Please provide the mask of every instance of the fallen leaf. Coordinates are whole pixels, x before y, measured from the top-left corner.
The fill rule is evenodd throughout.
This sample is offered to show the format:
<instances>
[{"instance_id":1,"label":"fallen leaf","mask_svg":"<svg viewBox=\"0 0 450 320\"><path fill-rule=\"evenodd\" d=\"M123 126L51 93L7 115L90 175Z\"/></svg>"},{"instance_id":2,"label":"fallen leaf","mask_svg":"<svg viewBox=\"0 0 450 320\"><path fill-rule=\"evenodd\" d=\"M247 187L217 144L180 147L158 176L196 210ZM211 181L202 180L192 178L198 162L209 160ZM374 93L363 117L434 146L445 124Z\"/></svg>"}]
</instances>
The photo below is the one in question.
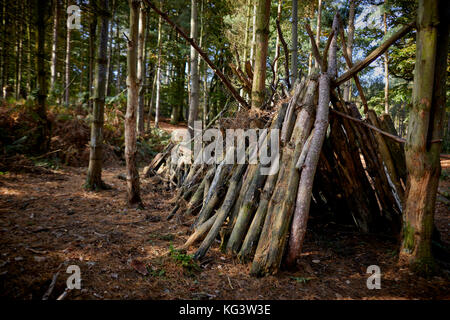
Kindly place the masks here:
<instances>
[{"instance_id":1,"label":"fallen leaf","mask_svg":"<svg viewBox=\"0 0 450 320\"><path fill-rule=\"evenodd\" d=\"M141 274L145 276L146 275L148 275L148 272L146 267L145 264L140 261L136 259L133 259L130 264L133 269L134 269Z\"/></svg>"}]
</instances>

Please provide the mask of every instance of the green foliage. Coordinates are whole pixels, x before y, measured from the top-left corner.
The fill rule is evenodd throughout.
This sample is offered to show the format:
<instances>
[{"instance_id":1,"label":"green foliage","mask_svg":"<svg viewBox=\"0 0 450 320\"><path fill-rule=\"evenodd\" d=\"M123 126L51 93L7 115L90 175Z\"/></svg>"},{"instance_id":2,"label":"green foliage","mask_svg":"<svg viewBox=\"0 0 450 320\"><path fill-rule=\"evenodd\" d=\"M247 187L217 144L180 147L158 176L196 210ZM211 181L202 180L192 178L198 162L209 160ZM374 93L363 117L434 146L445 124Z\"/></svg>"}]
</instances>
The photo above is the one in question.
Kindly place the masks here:
<instances>
[{"instance_id":1,"label":"green foliage","mask_svg":"<svg viewBox=\"0 0 450 320\"><path fill-rule=\"evenodd\" d=\"M200 267L194 259L192 255L189 255L182 251L175 249L172 244L170 244L169 249L170 255L173 260L178 264L182 266L185 271L186 272L190 275L192 275L196 272L200 271L201 269Z\"/></svg>"},{"instance_id":2,"label":"green foliage","mask_svg":"<svg viewBox=\"0 0 450 320\"><path fill-rule=\"evenodd\" d=\"M149 276L154 277L164 277L166 274L166 270L164 269L159 269L157 268L153 269L148 266L147 269Z\"/></svg>"}]
</instances>

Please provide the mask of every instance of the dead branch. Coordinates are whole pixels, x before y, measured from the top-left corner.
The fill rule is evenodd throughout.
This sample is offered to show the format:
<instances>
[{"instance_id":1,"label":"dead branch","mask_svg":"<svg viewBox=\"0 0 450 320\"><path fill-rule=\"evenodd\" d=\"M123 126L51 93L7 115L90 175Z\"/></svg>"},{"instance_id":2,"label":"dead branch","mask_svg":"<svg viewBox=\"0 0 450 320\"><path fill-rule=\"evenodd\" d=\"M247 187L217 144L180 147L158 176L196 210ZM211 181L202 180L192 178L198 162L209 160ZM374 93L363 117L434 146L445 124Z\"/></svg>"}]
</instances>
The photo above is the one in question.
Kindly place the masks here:
<instances>
[{"instance_id":1,"label":"dead branch","mask_svg":"<svg viewBox=\"0 0 450 320\"><path fill-rule=\"evenodd\" d=\"M366 67L381 55L392 45L399 39L406 35L415 25L415 21L406 25L393 35L377 48L370 53L365 59L355 64L351 69L346 72L335 81L333 85L336 87L350 79L355 73L357 73Z\"/></svg>"},{"instance_id":2,"label":"dead branch","mask_svg":"<svg viewBox=\"0 0 450 320\"><path fill-rule=\"evenodd\" d=\"M289 67L289 51L288 47L281 30L279 18L276 21L277 30L279 37L280 40L282 44L284 53L285 55L285 64L286 82L289 91L291 88L290 78Z\"/></svg>"},{"instance_id":3,"label":"dead branch","mask_svg":"<svg viewBox=\"0 0 450 320\"><path fill-rule=\"evenodd\" d=\"M307 32L310 38L311 42L311 46L312 52L320 67L322 71L323 73L325 69L325 68L322 57L320 56L319 49L318 49L316 44L314 35L309 24L306 23L305 26Z\"/></svg>"}]
</instances>

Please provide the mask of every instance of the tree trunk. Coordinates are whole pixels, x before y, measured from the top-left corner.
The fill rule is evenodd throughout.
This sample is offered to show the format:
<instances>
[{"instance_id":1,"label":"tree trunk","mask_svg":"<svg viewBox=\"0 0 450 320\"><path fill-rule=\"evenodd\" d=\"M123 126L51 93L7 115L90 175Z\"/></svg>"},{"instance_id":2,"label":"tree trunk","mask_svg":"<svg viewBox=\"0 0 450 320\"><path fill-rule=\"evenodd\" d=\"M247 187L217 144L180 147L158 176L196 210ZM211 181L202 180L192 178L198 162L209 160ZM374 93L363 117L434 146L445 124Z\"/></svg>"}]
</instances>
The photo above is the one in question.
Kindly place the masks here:
<instances>
[{"instance_id":1,"label":"tree trunk","mask_svg":"<svg viewBox=\"0 0 450 320\"><path fill-rule=\"evenodd\" d=\"M36 143L36 150L40 153L44 153L49 149L50 135L50 124L47 118L46 102L47 96L47 77L45 61L46 61L45 42L46 26L45 19L48 13L49 1L47 0L34 0L35 6L35 12L37 13L36 20L36 58L37 78L36 82L38 86L37 105L36 113L38 117L38 137Z\"/></svg>"},{"instance_id":2,"label":"tree trunk","mask_svg":"<svg viewBox=\"0 0 450 320\"><path fill-rule=\"evenodd\" d=\"M316 45L319 49L320 51L320 45L321 27L321 23L322 5L322 0L318 0L318 8L317 17L316 36ZM315 60L315 67L318 68L319 68L319 64L317 60Z\"/></svg>"},{"instance_id":3,"label":"tree trunk","mask_svg":"<svg viewBox=\"0 0 450 320\"><path fill-rule=\"evenodd\" d=\"M120 78L121 71L120 60L121 49L120 44L120 29L119 20L117 17L116 24L116 54L117 58L116 59L117 64L116 68L117 72L116 79L116 94L119 94L120 92L120 83L121 85Z\"/></svg>"},{"instance_id":4,"label":"tree trunk","mask_svg":"<svg viewBox=\"0 0 450 320\"><path fill-rule=\"evenodd\" d=\"M400 254L400 261L405 263L417 271L428 273L433 271L434 263L431 252L431 238L434 226L434 214L436 197L440 173L440 154L442 142L432 143L431 140L442 139L446 98L446 79L448 40L449 33L448 14L449 6L448 1L430 1L420 0L417 15L416 60L412 101L406 147L406 160L408 172L408 179L405 208L403 214L402 244Z\"/></svg>"},{"instance_id":5,"label":"tree trunk","mask_svg":"<svg viewBox=\"0 0 450 320\"><path fill-rule=\"evenodd\" d=\"M137 149L136 146L136 112L138 101L138 93L137 72L136 68L137 64L138 30L140 0L129 0L130 12L130 20L129 29L130 31L128 44L127 63L127 88L128 92L127 97L127 108L125 118L125 153L127 173L127 199L129 205L141 204L139 175L137 167L136 158Z\"/></svg>"},{"instance_id":6,"label":"tree trunk","mask_svg":"<svg viewBox=\"0 0 450 320\"><path fill-rule=\"evenodd\" d=\"M107 64L106 85L106 96L110 96L111 94L111 80L113 69L112 71L113 48L112 42L113 36L113 24L112 22L108 24L110 29L109 32L109 43L108 47ZM111 17L115 17L116 7L116 0L112 0L112 12Z\"/></svg>"},{"instance_id":7,"label":"tree trunk","mask_svg":"<svg viewBox=\"0 0 450 320\"><path fill-rule=\"evenodd\" d=\"M16 81L15 94L16 100L20 99L21 85L22 77L22 73L23 67L22 69L23 53L23 26L21 21L17 27L17 60L16 77ZM20 15L22 13L23 9L23 3L18 3Z\"/></svg>"},{"instance_id":8,"label":"tree trunk","mask_svg":"<svg viewBox=\"0 0 450 320\"><path fill-rule=\"evenodd\" d=\"M71 72L70 74L71 68L70 62L71 54L71 29L66 26L67 31L66 36L66 47L65 68L65 81L64 102L66 106L69 106L70 94L70 78ZM67 0L67 5L69 6L73 3L69 0L68 2Z\"/></svg>"},{"instance_id":9,"label":"tree trunk","mask_svg":"<svg viewBox=\"0 0 450 320\"><path fill-rule=\"evenodd\" d=\"M351 63L352 61L353 41L355 28L354 24L356 5L356 0L350 0L349 7L349 16L347 38L347 46L346 44L347 51L347 55L349 58ZM350 101L351 93L351 79L344 84L344 93L343 97L344 101ZM350 66L348 66L348 71L350 68ZM336 37L339 35L335 35Z\"/></svg>"},{"instance_id":10,"label":"tree trunk","mask_svg":"<svg viewBox=\"0 0 450 320\"><path fill-rule=\"evenodd\" d=\"M1 74L2 82L2 87L0 88L2 97L6 99L6 95L4 93L4 89L8 84L8 73L9 67L10 61L9 63L10 49L9 42L7 37L3 37L2 42L2 76ZM10 2L5 1L3 5L3 30L2 30L4 34L9 34L10 24L9 12L6 10L10 6Z\"/></svg>"},{"instance_id":11,"label":"tree trunk","mask_svg":"<svg viewBox=\"0 0 450 320\"><path fill-rule=\"evenodd\" d=\"M153 105L155 96L156 82L157 73L155 71L154 74L152 84L152 88L151 95L148 108L147 126L147 130L148 132L151 128L152 110Z\"/></svg>"},{"instance_id":12,"label":"tree trunk","mask_svg":"<svg viewBox=\"0 0 450 320\"><path fill-rule=\"evenodd\" d=\"M90 156L87 178L85 187L90 190L104 189L105 185L101 179L102 171L103 149L103 134L104 112L106 85L107 61L108 36L109 28L109 17L103 12L108 10L108 0L101 0L97 2L102 9L100 34L95 76L94 89L93 120L91 127Z\"/></svg>"},{"instance_id":13,"label":"tree trunk","mask_svg":"<svg viewBox=\"0 0 450 320\"><path fill-rule=\"evenodd\" d=\"M97 12L94 12L93 15L92 20L89 26L89 64L88 81L89 103L88 101L89 110L92 110L94 90L93 85L94 78L95 60L95 54L97 26Z\"/></svg>"},{"instance_id":14,"label":"tree trunk","mask_svg":"<svg viewBox=\"0 0 450 320\"><path fill-rule=\"evenodd\" d=\"M55 84L57 79L57 52L58 40L59 22L60 18L61 6L60 0L56 0L54 4L54 17L53 32L52 45L51 68L51 82L50 86L51 92L53 92L55 88Z\"/></svg>"},{"instance_id":15,"label":"tree trunk","mask_svg":"<svg viewBox=\"0 0 450 320\"><path fill-rule=\"evenodd\" d=\"M291 73L291 84L294 84L297 78L298 74L298 69L297 65L298 59L298 30L297 32L298 26L298 0L292 0L292 25L291 34L292 38L291 61L292 68Z\"/></svg>"},{"instance_id":16,"label":"tree trunk","mask_svg":"<svg viewBox=\"0 0 450 320\"><path fill-rule=\"evenodd\" d=\"M193 138L194 132L194 123L197 119L198 112L199 98L199 84L198 61L198 54L194 47L190 46L190 83L189 106L188 129ZM190 32L190 36L196 43L198 36L198 19L197 4L197 0L191 0L191 20L190 24L191 28Z\"/></svg>"},{"instance_id":17,"label":"tree trunk","mask_svg":"<svg viewBox=\"0 0 450 320\"><path fill-rule=\"evenodd\" d=\"M389 115L389 73L388 66L389 58L388 51L387 49L384 55L384 72L385 86L384 91L385 109L385 113ZM387 16L385 12L383 16L384 29L385 37L387 34Z\"/></svg>"},{"instance_id":18,"label":"tree trunk","mask_svg":"<svg viewBox=\"0 0 450 320\"><path fill-rule=\"evenodd\" d=\"M145 8L143 3L141 3L140 13L139 18L138 53L137 76L138 88L139 92L137 112L137 132L138 136L142 135L144 131L144 97L145 89L144 85L146 69L145 60L145 45L146 35L147 9Z\"/></svg>"},{"instance_id":19,"label":"tree trunk","mask_svg":"<svg viewBox=\"0 0 450 320\"><path fill-rule=\"evenodd\" d=\"M270 14L270 0L257 0L256 29L256 36L255 59L253 80L252 89L252 98L251 109L257 109L261 108L265 101L265 91L266 69L266 63L268 47L269 22Z\"/></svg>"},{"instance_id":20,"label":"tree trunk","mask_svg":"<svg viewBox=\"0 0 450 320\"><path fill-rule=\"evenodd\" d=\"M254 68L255 53L256 43L256 24L257 10L257 6L258 0L253 0L253 8L252 35L252 39L250 51L250 62L252 67Z\"/></svg>"},{"instance_id":21,"label":"tree trunk","mask_svg":"<svg viewBox=\"0 0 450 320\"><path fill-rule=\"evenodd\" d=\"M156 79L156 91L155 112L155 118L154 122L155 128L158 128L159 124L160 103L161 79L161 66L162 44L161 40L162 34L162 18L163 17L159 16L158 29L158 39L157 43L158 49L157 66ZM160 7L162 10L162 1L160 1Z\"/></svg>"},{"instance_id":22,"label":"tree trunk","mask_svg":"<svg viewBox=\"0 0 450 320\"><path fill-rule=\"evenodd\" d=\"M174 105L172 105L171 124L177 124L181 120L182 116L182 112L184 101L185 96L184 92L185 84L184 82L185 78L185 62L178 59L175 63L176 71L176 76L177 94Z\"/></svg>"},{"instance_id":23,"label":"tree trunk","mask_svg":"<svg viewBox=\"0 0 450 320\"><path fill-rule=\"evenodd\" d=\"M27 30L28 38L28 45L27 66L27 90L28 96L31 92L32 88L32 73L31 75L32 69L32 55L31 57L32 51L32 42L31 23L32 15L33 7L32 9L32 4L30 1L30 5L28 7L29 11L28 12ZM3 64L3 68L5 67Z\"/></svg>"},{"instance_id":24,"label":"tree trunk","mask_svg":"<svg viewBox=\"0 0 450 320\"><path fill-rule=\"evenodd\" d=\"M1 43L0 60L0 92L0 97L3 97L3 92L4 80L3 76L4 64L3 57L4 59L5 47L5 38L4 36ZM3 18L6 13L4 13L4 12L6 5L6 1L2 1L1 3L0 1L0 30L1 34L5 34L4 18L3 20Z\"/></svg>"},{"instance_id":25,"label":"tree trunk","mask_svg":"<svg viewBox=\"0 0 450 320\"><path fill-rule=\"evenodd\" d=\"M246 4L247 10L246 19L245 34L244 47L244 51L242 57L242 63L241 67L243 71L245 69L245 65L247 61L249 42L249 33L251 16L252 2L252 0L247 0L247 6Z\"/></svg>"}]
</instances>

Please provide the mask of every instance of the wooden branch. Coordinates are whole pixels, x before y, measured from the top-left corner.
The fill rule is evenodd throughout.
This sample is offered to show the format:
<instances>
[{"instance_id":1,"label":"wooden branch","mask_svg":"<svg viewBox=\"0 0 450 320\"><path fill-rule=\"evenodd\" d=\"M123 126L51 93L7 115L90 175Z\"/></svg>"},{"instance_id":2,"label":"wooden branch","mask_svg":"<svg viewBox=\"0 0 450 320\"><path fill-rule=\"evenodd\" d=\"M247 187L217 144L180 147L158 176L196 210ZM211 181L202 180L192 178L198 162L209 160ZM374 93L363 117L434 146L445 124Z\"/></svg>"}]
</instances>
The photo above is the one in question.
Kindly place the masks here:
<instances>
[{"instance_id":1,"label":"wooden branch","mask_svg":"<svg viewBox=\"0 0 450 320\"><path fill-rule=\"evenodd\" d=\"M289 51L288 47L281 30L279 18L278 20L277 18L276 23L278 35L283 47L283 49L285 56L285 64L286 81L288 89L290 90L292 85L291 85L290 81L289 62Z\"/></svg>"},{"instance_id":2,"label":"wooden branch","mask_svg":"<svg viewBox=\"0 0 450 320\"><path fill-rule=\"evenodd\" d=\"M169 18L167 14L158 9L150 0L143 0L147 5L159 15L169 24L174 28L176 32L188 42L199 54L221 80L230 92L233 97L246 109L250 109L250 107L244 99L240 96L238 92L231 83L229 79L215 66L209 58L207 54L199 47L195 41L191 38L176 24Z\"/></svg>"},{"instance_id":3,"label":"wooden branch","mask_svg":"<svg viewBox=\"0 0 450 320\"><path fill-rule=\"evenodd\" d=\"M253 73L252 66L250 62L251 61L246 61L245 66L245 71L248 77L252 82L253 80Z\"/></svg>"},{"instance_id":4,"label":"wooden branch","mask_svg":"<svg viewBox=\"0 0 450 320\"><path fill-rule=\"evenodd\" d=\"M399 39L406 35L415 25L415 22L412 22L406 25L388 39L376 49L371 52L365 59L357 63L349 70L337 79L333 85L336 87L353 77L353 75L357 73L366 67L381 55L392 45Z\"/></svg>"},{"instance_id":5,"label":"wooden branch","mask_svg":"<svg viewBox=\"0 0 450 320\"><path fill-rule=\"evenodd\" d=\"M252 83L250 81L239 67L232 63L229 63L230 68L237 77L242 84L247 93L251 94Z\"/></svg>"},{"instance_id":6,"label":"wooden branch","mask_svg":"<svg viewBox=\"0 0 450 320\"><path fill-rule=\"evenodd\" d=\"M325 69L325 68L322 57L320 55L319 50L316 44L314 35L309 24L306 23L305 26L307 32L311 40L311 46L312 52L320 67L322 71L323 73Z\"/></svg>"},{"instance_id":7,"label":"wooden branch","mask_svg":"<svg viewBox=\"0 0 450 320\"><path fill-rule=\"evenodd\" d=\"M396 141L401 143L405 143L407 141L404 139L399 137L392 134L386 132L372 125L367 123L362 120L355 118L346 114L333 109L331 109L331 112L338 115L348 119L364 125L371 129Z\"/></svg>"},{"instance_id":8,"label":"wooden branch","mask_svg":"<svg viewBox=\"0 0 450 320\"><path fill-rule=\"evenodd\" d=\"M323 65L324 69L327 66L328 62L327 63L328 51L329 49L335 33L333 29L332 29L326 44L326 46L324 50L323 57L324 60ZM321 70L322 72L326 72L326 70Z\"/></svg>"},{"instance_id":9,"label":"wooden branch","mask_svg":"<svg viewBox=\"0 0 450 320\"><path fill-rule=\"evenodd\" d=\"M344 31L342 20L339 15L339 22L341 26L341 28L339 28L339 31L342 43L343 49L343 55L350 70L353 66L353 65L352 61L348 55L347 52L347 44L345 36ZM356 86L363 104L364 109L364 113L367 114L368 110L368 104L362 87L358 76L356 72L353 76Z\"/></svg>"}]
</instances>

